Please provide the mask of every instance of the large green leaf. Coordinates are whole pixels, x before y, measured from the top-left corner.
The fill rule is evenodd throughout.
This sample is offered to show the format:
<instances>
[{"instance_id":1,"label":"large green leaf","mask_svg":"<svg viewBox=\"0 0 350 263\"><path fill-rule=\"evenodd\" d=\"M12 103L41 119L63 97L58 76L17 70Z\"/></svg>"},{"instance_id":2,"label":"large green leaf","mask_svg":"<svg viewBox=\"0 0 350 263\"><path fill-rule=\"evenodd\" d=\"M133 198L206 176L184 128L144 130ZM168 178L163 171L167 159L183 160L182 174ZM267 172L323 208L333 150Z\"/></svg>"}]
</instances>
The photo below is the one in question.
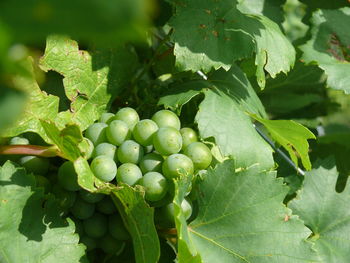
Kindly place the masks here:
<instances>
[{"instance_id":1,"label":"large green leaf","mask_svg":"<svg viewBox=\"0 0 350 263\"><path fill-rule=\"evenodd\" d=\"M132 188L125 184L121 184L120 189L112 191L112 198L116 204L125 224L132 236L136 261L138 263L157 263L160 256L160 246L159 241L154 223L154 209L150 207L145 201L144 196L144 192L140 187Z\"/></svg>"},{"instance_id":2,"label":"large green leaf","mask_svg":"<svg viewBox=\"0 0 350 263\"><path fill-rule=\"evenodd\" d=\"M269 169L274 165L271 148L256 132L250 119L245 112L253 112L261 116L266 116L262 105L256 94L243 73L236 66L227 73L223 71L217 73L212 76L207 84L208 88L204 90L205 98L200 105L195 120L198 124L199 132L202 138L214 137L217 145L218 145L222 155L234 157L237 167L248 167L252 165L259 165L264 168Z\"/></svg>"},{"instance_id":3,"label":"large green leaf","mask_svg":"<svg viewBox=\"0 0 350 263\"><path fill-rule=\"evenodd\" d=\"M315 247L323 263L333 263L350 262L350 201L350 188L348 183L345 189L342 193L337 193L335 189L338 175L333 158L328 158L316 164L317 168L306 174L303 187L296 198L288 205L305 223L313 232L309 239L316 243Z\"/></svg>"},{"instance_id":4,"label":"large green leaf","mask_svg":"<svg viewBox=\"0 0 350 263\"><path fill-rule=\"evenodd\" d=\"M74 0L76 1L64 0L59 1L43 0L39 1L35 0L5 0L0 2L0 13L1 21L6 27L15 41L28 43L40 43L45 40L47 35L53 33L70 35L70 36L95 43L106 44L113 40L115 43L144 36L142 29L146 29L149 21L148 15L152 9L150 1L139 0L97 1Z\"/></svg>"},{"instance_id":5,"label":"large green leaf","mask_svg":"<svg viewBox=\"0 0 350 263\"><path fill-rule=\"evenodd\" d=\"M317 257L311 247L311 243L307 242L306 239L310 233L301 220L296 216L291 214L291 210L285 207L283 200L289 189L283 184L283 178L276 179L275 173L271 172L258 173L255 169L248 169L236 173L233 160L228 160L208 172L198 187L198 216L188 225L181 219L181 211L177 211L177 228L180 238L179 242L182 246L178 256L179 263L188 262L212 263L220 259L220 263L247 262L255 263L266 262L286 263L305 262L318 262ZM178 190L175 199L177 203L181 201L184 183L177 183Z\"/></svg>"},{"instance_id":6,"label":"large green leaf","mask_svg":"<svg viewBox=\"0 0 350 263\"><path fill-rule=\"evenodd\" d=\"M298 165L297 153L300 157L303 165L307 170L311 170L311 165L310 160L308 154L309 148L308 139L316 139L315 135L308 129L302 125L292 120L271 120L263 119L255 115L251 116L264 125L269 132L272 138L277 142L283 146L288 152L293 162Z\"/></svg>"},{"instance_id":7,"label":"large green leaf","mask_svg":"<svg viewBox=\"0 0 350 263\"><path fill-rule=\"evenodd\" d=\"M171 20L170 24L174 29L172 39L175 43L176 64L183 70L190 70L194 71L201 70L207 72L213 69L223 68L227 70L230 68L234 61L252 56L254 51L256 55L257 74L259 86L264 87L265 81L264 69L273 77L280 72L288 72L290 68L294 63L295 57L295 51L293 47L284 36L277 25L266 17L259 15L244 15L236 8L237 2L227 0L218 2L214 2L209 0L201 1L193 1L185 0L183 1L174 1L176 8L176 13Z\"/></svg>"},{"instance_id":8,"label":"large green leaf","mask_svg":"<svg viewBox=\"0 0 350 263\"><path fill-rule=\"evenodd\" d=\"M24 67L28 69L27 74L20 75L14 78L14 85L25 92L27 94L28 98L27 102L25 106L24 113L18 118L16 122L12 125L1 135L11 137L21 134L25 132L34 132L39 134L46 142L50 142L50 139L47 135L42 125L41 120L53 121L57 116L59 104L59 98L55 96L49 95L42 91L40 89L35 79L32 63L32 59L28 58L24 63Z\"/></svg>"},{"instance_id":9,"label":"large green leaf","mask_svg":"<svg viewBox=\"0 0 350 263\"><path fill-rule=\"evenodd\" d=\"M342 90L347 94L350 94L350 87L349 89L350 77L349 73L350 71L350 37L348 25L350 24L350 8L344 8L336 10L319 10L314 13L312 19L312 38L304 45L300 47L304 53L302 58L307 63L315 62L324 70L328 77L327 82L328 86L333 89Z\"/></svg>"},{"instance_id":10,"label":"large green leaf","mask_svg":"<svg viewBox=\"0 0 350 263\"><path fill-rule=\"evenodd\" d=\"M122 90L133 74L137 64L135 53L125 47L119 47L114 50L97 50L91 53L85 51L79 50L77 42L61 36L49 36L45 52L40 64L42 69L46 71L51 70L58 72L64 76L64 83L66 94L71 102L69 111L60 112L58 123L65 123L72 122L79 125L82 130L86 129L88 126L98 119L102 112L106 111L112 101Z\"/></svg>"},{"instance_id":11,"label":"large green leaf","mask_svg":"<svg viewBox=\"0 0 350 263\"><path fill-rule=\"evenodd\" d=\"M42 262L48 263L86 262L83 257L85 253L83 245L78 244L79 238L77 234L74 234L74 227L71 219L67 222L60 217L60 211L59 207L51 198L47 200L44 195L44 189L35 187L36 182L33 175L26 174L25 170L8 161L0 169L0 261L6 263L13 263L24 262L33 263Z\"/></svg>"}]
</instances>

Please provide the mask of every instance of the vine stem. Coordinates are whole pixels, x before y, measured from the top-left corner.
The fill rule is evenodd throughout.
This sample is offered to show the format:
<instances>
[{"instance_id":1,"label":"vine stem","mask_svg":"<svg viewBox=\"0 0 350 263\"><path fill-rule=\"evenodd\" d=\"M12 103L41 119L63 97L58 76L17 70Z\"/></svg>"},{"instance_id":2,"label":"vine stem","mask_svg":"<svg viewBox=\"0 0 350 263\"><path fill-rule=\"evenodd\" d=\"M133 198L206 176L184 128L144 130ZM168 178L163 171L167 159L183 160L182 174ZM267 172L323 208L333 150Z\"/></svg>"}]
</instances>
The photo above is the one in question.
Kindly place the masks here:
<instances>
[{"instance_id":1,"label":"vine stem","mask_svg":"<svg viewBox=\"0 0 350 263\"><path fill-rule=\"evenodd\" d=\"M5 146L0 146L0 155L31 155L43 157L53 157L60 156L59 152L56 147L51 146L47 146L27 145L3 145Z\"/></svg>"}]
</instances>

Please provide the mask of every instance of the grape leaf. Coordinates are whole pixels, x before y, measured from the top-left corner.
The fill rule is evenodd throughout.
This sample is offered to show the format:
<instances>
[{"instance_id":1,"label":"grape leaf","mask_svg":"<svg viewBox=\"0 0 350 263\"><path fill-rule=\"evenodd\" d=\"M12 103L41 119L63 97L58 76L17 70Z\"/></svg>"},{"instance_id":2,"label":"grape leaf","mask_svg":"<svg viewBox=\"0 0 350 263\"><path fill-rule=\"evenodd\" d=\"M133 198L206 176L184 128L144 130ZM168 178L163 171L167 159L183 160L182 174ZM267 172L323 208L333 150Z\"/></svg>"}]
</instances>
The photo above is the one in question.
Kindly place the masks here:
<instances>
[{"instance_id":1,"label":"grape leaf","mask_svg":"<svg viewBox=\"0 0 350 263\"><path fill-rule=\"evenodd\" d=\"M170 25L175 29L171 39L175 42L174 52L176 57L176 65L183 70L190 70L194 71L201 70L208 72L212 69L224 68L226 71L230 68L234 61L252 56L254 51L256 54L256 59L258 83L263 88L265 84L265 70L273 77L280 72L288 72L290 68L294 63L295 57L295 51L293 47L284 36L278 26L266 17L258 15L246 15L241 13L236 7L236 1L231 1L227 0L218 2L207 1L195 1L185 0L183 1L174 1L176 6L176 13L170 21Z\"/></svg>"},{"instance_id":2,"label":"grape leaf","mask_svg":"<svg viewBox=\"0 0 350 263\"><path fill-rule=\"evenodd\" d=\"M21 75L17 76L14 80L14 85L25 92L27 94L28 98L27 102L25 106L24 112L11 127L8 128L2 135L7 137L11 137L27 132L34 132L39 134L45 141L49 143L50 139L47 135L42 125L40 120L49 120L53 121L57 117L59 102L59 98L55 96L49 95L41 91L35 79L32 63L32 59L28 58L24 63L24 67L28 70L26 74Z\"/></svg>"},{"instance_id":3,"label":"grape leaf","mask_svg":"<svg viewBox=\"0 0 350 263\"><path fill-rule=\"evenodd\" d=\"M265 172L259 173L254 169L246 169L235 173L234 161L228 160L207 172L202 183L198 184L198 215L188 226L181 218L181 210L177 209L177 229L179 233L179 245L187 246L187 251L179 246L179 263L188 262L208 263L215 262L219 259L221 263L231 262L279 262L287 263L304 262L318 262L316 254L311 247L311 243L306 241L310 232L298 217L291 214L291 210L284 206L283 200L288 191L288 187L283 184L283 178L276 179L275 172ZM182 196L184 183L178 184L175 199L178 204ZM192 261L194 257L196 261Z\"/></svg>"},{"instance_id":4,"label":"grape leaf","mask_svg":"<svg viewBox=\"0 0 350 263\"><path fill-rule=\"evenodd\" d=\"M264 125L269 132L273 139L284 147L288 152L293 162L298 165L297 153L299 154L303 165L307 170L311 170L311 165L310 160L308 155L309 145L307 139L316 139L315 135L308 129L300 124L292 120L271 120L263 119L255 115L250 115L255 119Z\"/></svg>"},{"instance_id":5,"label":"grape leaf","mask_svg":"<svg viewBox=\"0 0 350 263\"><path fill-rule=\"evenodd\" d=\"M71 102L69 111L61 112L57 121L64 124L71 122L77 124L83 130L99 118L102 112L106 111L112 101L122 90L131 77L134 72L137 62L135 54L131 51L124 47L120 47L115 50L96 50L95 52L89 53L78 48L78 44L74 41L62 36L50 36L47 40L47 44L45 53L40 62L40 66L44 71L53 70L63 75L66 94Z\"/></svg>"},{"instance_id":6,"label":"grape leaf","mask_svg":"<svg viewBox=\"0 0 350 263\"><path fill-rule=\"evenodd\" d=\"M174 208L174 216L177 233L178 240L177 244L178 258L177 258L179 263L184 262L198 263L202 262L200 255L196 253L196 249L194 245L191 241L189 233L187 230L187 226L186 219L183 213L181 208L181 204L188 190L191 186L192 180L192 176L184 176L174 180L175 191L175 195L173 200Z\"/></svg>"},{"instance_id":7,"label":"grape leaf","mask_svg":"<svg viewBox=\"0 0 350 263\"><path fill-rule=\"evenodd\" d=\"M304 181L302 190L298 194L297 198L291 201L288 205L305 223L313 232L309 239L315 243L315 248L322 262L333 263L346 262L350 262L350 201L350 192L349 181L343 193L337 193L335 190L338 174L333 158L327 158L315 164L316 168L306 174Z\"/></svg>"},{"instance_id":8,"label":"grape leaf","mask_svg":"<svg viewBox=\"0 0 350 263\"><path fill-rule=\"evenodd\" d=\"M78 145L83 139L82 133L77 125L67 125L64 129L60 130L57 127L54 123L45 121L41 121L41 124L46 134L52 143L56 145L60 152L60 156L69 160L72 161L76 160L81 154L80 149L79 151Z\"/></svg>"},{"instance_id":9,"label":"grape leaf","mask_svg":"<svg viewBox=\"0 0 350 263\"><path fill-rule=\"evenodd\" d=\"M86 159L82 158L84 157L78 157L74 162L74 166L75 170L78 175L78 184L85 189L89 191L94 192L96 189L94 185L94 181L95 177L93 173L90 168L89 164Z\"/></svg>"},{"instance_id":10,"label":"grape leaf","mask_svg":"<svg viewBox=\"0 0 350 263\"><path fill-rule=\"evenodd\" d=\"M338 10L319 10L314 13L312 19L312 38L305 44L300 47L303 52L304 52L302 58L306 63L316 62L318 66L324 70L327 76L327 84L330 88L338 90L343 90L346 94L350 94L350 89L348 84L350 81L350 76L348 73L350 70L350 36L348 26L350 23L350 8L343 8Z\"/></svg>"},{"instance_id":11,"label":"grape leaf","mask_svg":"<svg viewBox=\"0 0 350 263\"><path fill-rule=\"evenodd\" d=\"M175 86L171 87L170 94L165 95L161 97L158 103L158 105L163 105L166 107L164 108L169 108L174 111L177 110L178 114L180 114L182 106L187 103L193 98L201 93L201 90L207 85L203 85L203 81L192 81L190 82L182 83L178 86Z\"/></svg>"},{"instance_id":12,"label":"grape leaf","mask_svg":"<svg viewBox=\"0 0 350 263\"><path fill-rule=\"evenodd\" d=\"M34 176L26 174L25 169L19 167L8 160L0 169L0 251L0 261L12 263L19 262L25 262L32 263L43 262L47 263L52 262L87 262L83 260L84 252L84 246L78 243L79 239L78 235L74 233L74 227L70 218L67 223L60 216L60 210L57 204L51 199L45 200L44 189L35 187L36 182Z\"/></svg>"},{"instance_id":13,"label":"grape leaf","mask_svg":"<svg viewBox=\"0 0 350 263\"><path fill-rule=\"evenodd\" d=\"M112 191L112 198L115 203L116 204L125 224L129 231L133 239L134 250L137 263L157 263L160 256L160 245L153 219L154 211L144 200L144 192L140 187L132 188L125 184L120 184L120 189Z\"/></svg>"},{"instance_id":14,"label":"grape leaf","mask_svg":"<svg viewBox=\"0 0 350 263\"><path fill-rule=\"evenodd\" d=\"M256 132L250 119L244 111L251 111L262 116L267 116L262 105L255 92L242 72L238 67L234 67L228 72L221 71L213 75L208 83L208 87L204 92L205 98L201 103L195 119L198 125L199 132L202 138L214 137L222 155L234 157L237 167L248 167L252 165L259 165L267 169L273 167L274 163L272 156L272 149Z\"/></svg>"},{"instance_id":15,"label":"grape leaf","mask_svg":"<svg viewBox=\"0 0 350 263\"><path fill-rule=\"evenodd\" d=\"M144 36L142 31L146 29L149 22L149 15L151 10L149 1L134 0L104 1L64 0L58 1L43 0L39 1L33 0L16 0L12 1L0 1L0 15L2 22L11 34L12 38L19 42L32 43L40 43L45 40L46 36L51 33L62 34L66 34L82 40L100 44L108 44L113 41L119 43L123 41L137 39Z\"/></svg>"}]
</instances>

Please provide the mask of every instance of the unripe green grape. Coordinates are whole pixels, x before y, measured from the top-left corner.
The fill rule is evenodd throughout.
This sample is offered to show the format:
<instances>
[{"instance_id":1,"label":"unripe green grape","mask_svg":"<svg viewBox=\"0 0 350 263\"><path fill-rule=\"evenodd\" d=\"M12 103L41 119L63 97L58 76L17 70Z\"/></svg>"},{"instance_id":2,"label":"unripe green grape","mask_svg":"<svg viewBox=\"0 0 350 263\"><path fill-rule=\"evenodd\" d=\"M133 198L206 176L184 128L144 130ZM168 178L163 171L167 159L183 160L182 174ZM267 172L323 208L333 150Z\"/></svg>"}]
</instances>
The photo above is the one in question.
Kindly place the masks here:
<instances>
[{"instance_id":1,"label":"unripe green grape","mask_svg":"<svg viewBox=\"0 0 350 263\"><path fill-rule=\"evenodd\" d=\"M86 247L88 252L89 251L90 251L96 248L97 248L97 244L96 240L86 235L85 235L80 238L80 243L83 243Z\"/></svg>"},{"instance_id":2,"label":"unripe green grape","mask_svg":"<svg viewBox=\"0 0 350 263\"><path fill-rule=\"evenodd\" d=\"M141 169L142 173L152 172L162 172L162 163L164 160L164 159L160 154L154 153L148 153L150 154L146 154L141 160L139 165Z\"/></svg>"},{"instance_id":3,"label":"unripe green grape","mask_svg":"<svg viewBox=\"0 0 350 263\"><path fill-rule=\"evenodd\" d=\"M59 167L58 172L58 181L61 186L65 189L69 191L76 191L80 189L80 187L78 183L78 176L76 172L75 173L74 165L71 161L66 161Z\"/></svg>"},{"instance_id":4,"label":"unripe green grape","mask_svg":"<svg viewBox=\"0 0 350 263\"><path fill-rule=\"evenodd\" d=\"M125 243L122 241L115 239L109 234L108 234L99 240L99 247L107 254L120 254L123 250L125 246Z\"/></svg>"},{"instance_id":5,"label":"unripe green grape","mask_svg":"<svg viewBox=\"0 0 350 263\"><path fill-rule=\"evenodd\" d=\"M182 146L182 138L180 132L174 128L170 127L165 127L167 128L161 128L154 134L153 139L153 144L155 148L156 151L162 155L170 155L176 153L177 153L181 150Z\"/></svg>"},{"instance_id":6,"label":"unripe green grape","mask_svg":"<svg viewBox=\"0 0 350 263\"><path fill-rule=\"evenodd\" d=\"M108 222L109 232L113 238L117 239L118 240L128 240L130 239L130 235L126 228L125 227L123 222L122 219L118 213L113 214L108 217Z\"/></svg>"},{"instance_id":7,"label":"unripe green grape","mask_svg":"<svg viewBox=\"0 0 350 263\"><path fill-rule=\"evenodd\" d=\"M142 178L139 182L140 185L144 186L145 190L145 199L149 201L158 201L162 199L166 194L168 189L168 183L165 177L161 174L157 172L147 172Z\"/></svg>"},{"instance_id":8,"label":"unripe green grape","mask_svg":"<svg viewBox=\"0 0 350 263\"><path fill-rule=\"evenodd\" d=\"M131 186L134 186L141 177L142 179L142 173L139 167L136 165L132 163L124 163L118 168L117 175L117 182L119 183L121 182L127 184Z\"/></svg>"},{"instance_id":9,"label":"unripe green grape","mask_svg":"<svg viewBox=\"0 0 350 263\"><path fill-rule=\"evenodd\" d=\"M185 128L180 129L180 133L182 137L183 144L182 145L182 150L183 150L190 144L198 141L198 138L196 133L193 129L185 127Z\"/></svg>"},{"instance_id":10,"label":"unripe green grape","mask_svg":"<svg viewBox=\"0 0 350 263\"><path fill-rule=\"evenodd\" d=\"M135 126L132 133L135 140L135 141L144 146L148 146L152 144L152 137L154 133L158 130L158 128L157 124L153 121L149 119L146 119L139 121Z\"/></svg>"},{"instance_id":11,"label":"unripe green grape","mask_svg":"<svg viewBox=\"0 0 350 263\"><path fill-rule=\"evenodd\" d=\"M99 193L92 193L83 189L82 188L79 192L79 196L85 201L89 203L96 203L100 201L104 198L104 195Z\"/></svg>"},{"instance_id":12,"label":"unripe green grape","mask_svg":"<svg viewBox=\"0 0 350 263\"><path fill-rule=\"evenodd\" d=\"M106 113L102 113L102 114L99 120L100 123L106 123L108 124L111 119L115 116L113 113L107 112Z\"/></svg>"},{"instance_id":13,"label":"unripe green grape","mask_svg":"<svg viewBox=\"0 0 350 263\"><path fill-rule=\"evenodd\" d=\"M115 205L112 200L110 196L105 196L102 200L96 203L96 209L100 212L107 215L110 215L117 212L116 206Z\"/></svg>"},{"instance_id":14,"label":"unripe green grape","mask_svg":"<svg viewBox=\"0 0 350 263\"><path fill-rule=\"evenodd\" d=\"M117 152L118 156L118 160L122 163L131 163L138 164L143 156L144 155L144 151L143 147L139 144L132 140L127 140L118 148Z\"/></svg>"},{"instance_id":15,"label":"unripe green grape","mask_svg":"<svg viewBox=\"0 0 350 263\"><path fill-rule=\"evenodd\" d=\"M204 144L200 142L193 142L185 149L184 154L188 156L192 161L194 165L194 169L197 170L202 170L207 168L210 164L212 160L212 155L210 149Z\"/></svg>"},{"instance_id":16,"label":"unripe green grape","mask_svg":"<svg viewBox=\"0 0 350 263\"><path fill-rule=\"evenodd\" d=\"M117 162L117 148L115 145L108 143L102 143L98 145L97 145L94 150L92 157L94 158L98 156L104 155L107 156L112 159L116 162Z\"/></svg>"},{"instance_id":17,"label":"unripe green grape","mask_svg":"<svg viewBox=\"0 0 350 263\"><path fill-rule=\"evenodd\" d=\"M186 198L182 201L181 205L182 213L183 211L186 220L187 220L191 217L193 210L192 206L192 202L188 199Z\"/></svg>"},{"instance_id":18,"label":"unripe green grape","mask_svg":"<svg viewBox=\"0 0 350 263\"><path fill-rule=\"evenodd\" d=\"M70 209L73 215L77 218L82 220L86 219L90 217L94 214L95 209L95 205L87 202L78 197L78 199L77 197L74 204Z\"/></svg>"},{"instance_id":19,"label":"unripe green grape","mask_svg":"<svg viewBox=\"0 0 350 263\"><path fill-rule=\"evenodd\" d=\"M35 145L47 145L47 144L41 137L41 136L36 133L32 132L28 132L24 134L21 135L29 140L30 144Z\"/></svg>"},{"instance_id":20,"label":"unripe green grape","mask_svg":"<svg viewBox=\"0 0 350 263\"><path fill-rule=\"evenodd\" d=\"M19 161L20 165L24 167L28 173L31 173L39 175L44 175L48 172L49 168L49 162L47 159L38 157L36 156L24 156L19 159Z\"/></svg>"},{"instance_id":21,"label":"unripe green grape","mask_svg":"<svg viewBox=\"0 0 350 263\"><path fill-rule=\"evenodd\" d=\"M14 137L10 139L9 144L10 145L29 145L29 140L25 138L21 137Z\"/></svg>"},{"instance_id":22,"label":"unripe green grape","mask_svg":"<svg viewBox=\"0 0 350 263\"><path fill-rule=\"evenodd\" d=\"M100 155L93 159L90 166L92 171L97 178L105 182L109 182L113 180L115 178L117 171L117 166L113 159L110 158L104 155Z\"/></svg>"},{"instance_id":23,"label":"unripe green grape","mask_svg":"<svg viewBox=\"0 0 350 263\"><path fill-rule=\"evenodd\" d=\"M119 146L125 141L130 139L131 137L131 132L128 126L124 121L118 120L114 120L109 123L109 124L106 130L106 132L107 140L112 144Z\"/></svg>"},{"instance_id":24,"label":"unripe green grape","mask_svg":"<svg viewBox=\"0 0 350 263\"><path fill-rule=\"evenodd\" d=\"M106 134L106 129L108 125L105 123L94 123L90 125L85 132L85 137L89 139L94 145L97 145L103 142L107 141Z\"/></svg>"},{"instance_id":25,"label":"unripe green grape","mask_svg":"<svg viewBox=\"0 0 350 263\"><path fill-rule=\"evenodd\" d=\"M172 127L178 130L180 129L181 125L180 121L178 117L174 112L167 110L161 110L157 112L152 116L152 120L157 124L159 128L170 127Z\"/></svg>"},{"instance_id":26,"label":"unripe green grape","mask_svg":"<svg viewBox=\"0 0 350 263\"><path fill-rule=\"evenodd\" d=\"M87 219L83 221L84 230L87 236L91 237L92 238L100 238L104 236L107 232L107 218L104 214L96 213Z\"/></svg>"},{"instance_id":27,"label":"unripe green grape","mask_svg":"<svg viewBox=\"0 0 350 263\"><path fill-rule=\"evenodd\" d=\"M76 192L70 191L68 191L64 189L58 184L57 184L52 187L52 192L55 196L59 203L59 206L64 210L66 210L70 208L74 205L77 195Z\"/></svg>"},{"instance_id":28,"label":"unripe green grape","mask_svg":"<svg viewBox=\"0 0 350 263\"><path fill-rule=\"evenodd\" d=\"M36 186L39 187L40 187L44 188L44 192L46 193L50 192L51 188L51 184L49 180L45 177L40 175L35 175L36 181Z\"/></svg>"},{"instance_id":29,"label":"unripe green grape","mask_svg":"<svg viewBox=\"0 0 350 263\"><path fill-rule=\"evenodd\" d=\"M128 126L131 131L132 131L137 122L140 120L139 117L138 113L132 108L128 107L124 107L126 108L121 108L116 114L114 118L116 120L120 120L125 122Z\"/></svg>"},{"instance_id":30,"label":"unripe green grape","mask_svg":"<svg viewBox=\"0 0 350 263\"><path fill-rule=\"evenodd\" d=\"M194 168L193 163L191 159L185 155L181 154L174 154L172 155L171 155L163 162L162 169L164 176L169 179L176 178L181 176L192 175L194 171Z\"/></svg>"}]
</instances>

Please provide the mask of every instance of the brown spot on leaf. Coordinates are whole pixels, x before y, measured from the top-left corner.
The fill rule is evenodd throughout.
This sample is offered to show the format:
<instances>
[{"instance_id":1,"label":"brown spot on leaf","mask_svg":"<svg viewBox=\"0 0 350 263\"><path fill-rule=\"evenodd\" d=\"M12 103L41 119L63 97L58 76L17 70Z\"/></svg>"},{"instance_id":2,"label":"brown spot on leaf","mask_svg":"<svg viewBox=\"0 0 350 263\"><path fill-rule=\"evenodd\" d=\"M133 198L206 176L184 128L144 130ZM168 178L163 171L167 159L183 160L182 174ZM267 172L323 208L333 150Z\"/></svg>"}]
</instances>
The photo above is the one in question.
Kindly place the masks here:
<instances>
[{"instance_id":1,"label":"brown spot on leaf","mask_svg":"<svg viewBox=\"0 0 350 263\"><path fill-rule=\"evenodd\" d=\"M205 24L201 24L198 26L202 29L206 28L206 25Z\"/></svg>"},{"instance_id":2,"label":"brown spot on leaf","mask_svg":"<svg viewBox=\"0 0 350 263\"><path fill-rule=\"evenodd\" d=\"M211 10L205 9L205 11L207 14L211 14Z\"/></svg>"},{"instance_id":3,"label":"brown spot on leaf","mask_svg":"<svg viewBox=\"0 0 350 263\"><path fill-rule=\"evenodd\" d=\"M285 215L284 219L284 223L285 222L289 221L290 217L289 215Z\"/></svg>"},{"instance_id":4,"label":"brown spot on leaf","mask_svg":"<svg viewBox=\"0 0 350 263\"><path fill-rule=\"evenodd\" d=\"M338 60L342 62L350 62L350 46L346 46L343 44L341 42L338 36L334 33L333 32L330 36L330 38L328 44L328 48L326 51L333 57Z\"/></svg>"},{"instance_id":5,"label":"brown spot on leaf","mask_svg":"<svg viewBox=\"0 0 350 263\"><path fill-rule=\"evenodd\" d=\"M212 34L216 37L218 37L218 32L214 30L213 29Z\"/></svg>"}]
</instances>

